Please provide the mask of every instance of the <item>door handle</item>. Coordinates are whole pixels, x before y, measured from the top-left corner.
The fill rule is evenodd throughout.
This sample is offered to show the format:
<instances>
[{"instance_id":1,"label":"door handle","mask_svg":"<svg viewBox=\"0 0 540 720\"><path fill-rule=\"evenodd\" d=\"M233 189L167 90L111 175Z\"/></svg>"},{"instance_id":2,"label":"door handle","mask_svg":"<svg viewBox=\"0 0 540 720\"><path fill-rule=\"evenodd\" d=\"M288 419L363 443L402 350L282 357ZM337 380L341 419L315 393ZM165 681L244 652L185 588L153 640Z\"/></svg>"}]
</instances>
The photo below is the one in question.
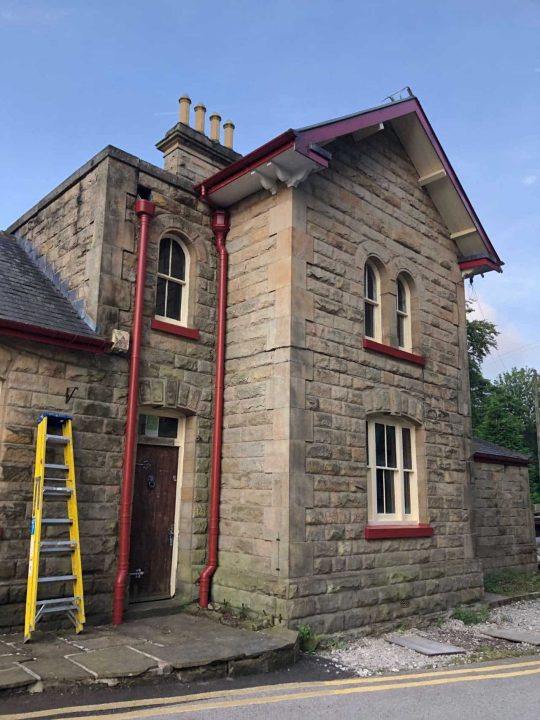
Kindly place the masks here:
<instances>
[{"instance_id":1,"label":"door handle","mask_svg":"<svg viewBox=\"0 0 540 720\"><path fill-rule=\"evenodd\" d=\"M141 568L138 568L132 572L129 573L129 575L134 577L137 580L143 579L142 578L145 573Z\"/></svg>"}]
</instances>

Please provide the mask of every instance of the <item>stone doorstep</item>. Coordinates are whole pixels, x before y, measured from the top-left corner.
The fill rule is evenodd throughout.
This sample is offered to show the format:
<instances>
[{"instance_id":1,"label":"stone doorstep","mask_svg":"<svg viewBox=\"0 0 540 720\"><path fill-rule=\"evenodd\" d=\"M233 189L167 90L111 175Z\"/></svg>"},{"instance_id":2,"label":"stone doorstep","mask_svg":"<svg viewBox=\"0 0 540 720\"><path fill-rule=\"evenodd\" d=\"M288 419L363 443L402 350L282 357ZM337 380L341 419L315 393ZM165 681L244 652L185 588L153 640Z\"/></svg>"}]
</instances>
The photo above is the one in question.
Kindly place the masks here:
<instances>
[{"instance_id":1,"label":"stone doorstep","mask_svg":"<svg viewBox=\"0 0 540 720\"><path fill-rule=\"evenodd\" d=\"M280 627L258 632L224 626L204 618L195 618L187 615L124 624L121 632L109 627L91 628L79 635L42 635L23 647L19 637L4 638L0 660L0 690L33 685L41 681L47 686L86 682L128 680L144 676L169 673L174 670L181 681L241 675L272 670L296 661L297 633Z\"/></svg>"}]
</instances>

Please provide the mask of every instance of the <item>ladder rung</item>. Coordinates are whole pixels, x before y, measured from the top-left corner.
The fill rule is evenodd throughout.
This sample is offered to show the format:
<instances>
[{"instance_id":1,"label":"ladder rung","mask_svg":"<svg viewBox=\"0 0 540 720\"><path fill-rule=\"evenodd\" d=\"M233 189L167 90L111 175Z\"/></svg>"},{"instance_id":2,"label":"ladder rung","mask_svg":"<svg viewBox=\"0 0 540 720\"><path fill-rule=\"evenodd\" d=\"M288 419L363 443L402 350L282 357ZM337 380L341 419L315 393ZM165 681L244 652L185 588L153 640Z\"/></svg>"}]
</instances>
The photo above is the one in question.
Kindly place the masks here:
<instances>
[{"instance_id":1,"label":"ladder rung","mask_svg":"<svg viewBox=\"0 0 540 720\"><path fill-rule=\"evenodd\" d=\"M40 548L41 552L48 553L59 553L70 552L77 547L77 542L69 540L51 541L44 540L40 544Z\"/></svg>"},{"instance_id":2,"label":"ladder rung","mask_svg":"<svg viewBox=\"0 0 540 720\"><path fill-rule=\"evenodd\" d=\"M66 597L49 599L45 599L37 600L36 603L37 606L52 606L60 604L73 603L80 598L73 596L69 597Z\"/></svg>"},{"instance_id":3,"label":"ladder rung","mask_svg":"<svg viewBox=\"0 0 540 720\"><path fill-rule=\"evenodd\" d=\"M62 464L55 464L45 463L44 467L47 469L58 470L67 470L69 469L68 465Z\"/></svg>"},{"instance_id":4,"label":"ladder rung","mask_svg":"<svg viewBox=\"0 0 540 720\"><path fill-rule=\"evenodd\" d=\"M69 518L42 518L42 525L71 525L73 521Z\"/></svg>"},{"instance_id":5,"label":"ladder rung","mask_svg":"<svg viewBox=\"0 0 540 720\"><path fill-rule=\"evenodd\" d=\"M64 486L44 486L44 495L72 495L72 489ZM48 479L51 480L53 479Z\"/></svg>"},{"instance_id":6,"label":"ladder rung","mask_svg":"<svg viewBox=\"0 0 540 720\"><path fill-rule=\"evenodd\" d=\"M46 441L55 444L66 445L70 442L71 438L62 435L50 434L46 434Z\"/></svg>"},{"instance_id":7,"label":"ladder rung","mask_svg":"<svg viewBox=\"0 0 540 720\"><path fill-rule=\"evenodd\" d=\"M76 580L76 575L60 575L58 576L50 576L42 577L38 579L38 583L64 582L68 581L72 581Z\"/></svg>"},{"instance_id":8,"label":"ladder rung","mask_svg":"<svg viewBox=\"0 0 540 720\"><path fill-rule=\"evenodd\" d=\"M68 604L60 606L44 607L40 611L40 615L42 615L60 612L72 611L76 611L80 608L74 603L72 604Z\"/></svg>"}]
</instances>

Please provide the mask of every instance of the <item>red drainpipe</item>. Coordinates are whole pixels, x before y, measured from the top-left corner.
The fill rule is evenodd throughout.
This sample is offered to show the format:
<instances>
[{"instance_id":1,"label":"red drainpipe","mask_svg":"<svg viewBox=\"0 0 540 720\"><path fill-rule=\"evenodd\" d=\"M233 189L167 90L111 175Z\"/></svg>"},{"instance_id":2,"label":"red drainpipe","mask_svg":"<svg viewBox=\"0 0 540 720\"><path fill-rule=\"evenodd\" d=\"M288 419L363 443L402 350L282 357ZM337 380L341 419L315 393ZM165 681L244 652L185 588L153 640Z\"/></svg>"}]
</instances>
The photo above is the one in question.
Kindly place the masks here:
<instances>
[{"instance_id":1,"label":"red drainpipe","mask_svg":"<svg viewBox=\"0 0 540 720\"><path fill-rule=\"evenodd\" d=\"M211 468L209 512L208 547L208 558L207 563L199 578L199 606L205 609L208 605L211 579L217 568L218 562L219 508L220 503L223 414L224 370L227 291L228 255L225 243L230 226L230 219L227 211L216 209L213 213L211 225L214 235L219 258L217 302L216 351L213 435L212 462Z\"/></svg>"},{"instance_id":2,"label":"red drainpipe","mask_svg":"<svg viewBox=\"0 0 540 720\"><path fill-rule=\"evenodd\" d=\"M155 212L155 205L147 200L140 199L135 202L134 210L139 219L140 225L132 332L132 342L127 405L127 418L125 436L125 443L119 517L119 555L117 572L114 589L113 606L113 624L117 625L122 623L125 597L128 577L129 563L132 498L135 452L137 433L138 395L144 297L149 224Z\"/></svg>"}]
</instances>

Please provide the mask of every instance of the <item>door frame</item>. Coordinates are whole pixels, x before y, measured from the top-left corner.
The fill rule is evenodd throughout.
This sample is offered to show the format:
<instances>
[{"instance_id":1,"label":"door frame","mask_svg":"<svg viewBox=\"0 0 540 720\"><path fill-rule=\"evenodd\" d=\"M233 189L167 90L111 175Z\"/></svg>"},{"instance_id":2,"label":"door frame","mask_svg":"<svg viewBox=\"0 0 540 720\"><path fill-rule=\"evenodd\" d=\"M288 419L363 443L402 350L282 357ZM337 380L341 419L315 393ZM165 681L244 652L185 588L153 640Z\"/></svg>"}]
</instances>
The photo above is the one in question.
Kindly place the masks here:
<instances>
[{"instance_id":1,"label":"door frame","mask_svg":"<svg viewBox=\"0 0 540 720\"><path fill-rule=\"evenodd\" d=\"M183 476L183 465L186 429L186 418L185 414L176 412L163 408L149 407L144 405L139 407L139 415L148 415L162 417L170 417L178 420L177 435L175 439L171 438L169 442L164 442L165 438L156 438L144 436L138 434L137 439L137 444L150 445L155 447L172 446L178 448L178 464L176 478L176 489L174 519L174 535L171 562L170 593L170 598L174 597L176 590L177 567L179 550L181 495Z\"/></svg>"}]
</instances>

